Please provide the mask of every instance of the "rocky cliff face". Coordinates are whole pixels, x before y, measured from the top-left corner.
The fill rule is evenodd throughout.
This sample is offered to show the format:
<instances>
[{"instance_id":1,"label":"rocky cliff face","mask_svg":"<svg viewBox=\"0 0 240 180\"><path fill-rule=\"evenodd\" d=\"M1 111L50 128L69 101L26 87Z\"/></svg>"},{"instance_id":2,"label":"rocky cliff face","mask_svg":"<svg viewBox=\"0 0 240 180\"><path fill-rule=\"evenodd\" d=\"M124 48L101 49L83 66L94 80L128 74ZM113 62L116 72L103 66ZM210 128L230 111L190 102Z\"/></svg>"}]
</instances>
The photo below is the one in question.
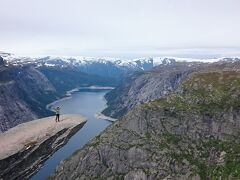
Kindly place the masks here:
<instances>
[{"instance_id":1,"label":"rocky cliff face","mask_svg":"<svg viewBox=\"0 0 240 180\"><path fill-rule=\"evenodd\" d=\"M38 70L45 75L48 79L53 85L60 94L65 94L65 92L80 86L90 86L94 85L103 86L115 86L119 83L116 79L116 78L105 77L91 74L89 74L82 72L76 68L71 67L73 68L68 67L64 68L54 67L39 67Z\"/></svg>"},{"instance_id":2,"label":"rocky cliff face","mask_svg":"<svg viewBox=\"0 0 240 180\"><path fill-rule=\"evenodd\" d=\"M64 96L66 92L74 88L81 86L89 86L93 85L106 86L116 86L119 82L114 78L98 76L99 75L88 74L81 71L78 68L69 66L65 67L58 66L54 67L42 66L36 68L33 60L31 59L28 61L33 63L21 63L21 61L17 64L14 65L8 64L6 66L4 61L0 56L0 132L5 131L10 128L16 126L17 124L35 119L39 117L43 117L52 114L44 108L47 104L53 101L58 97Z\"/></svg>"},{"instance_id":3,"label":"rocky cliff face","mask_svg":"<svg viewBox=\"0 0 240 180\"><path fill-rule=\"evenodd\" d=\"M61 163L50 179L92 179L100 177L104 179L215 179L240 179L240 147L239 143L240 125L240 65L237 61L236 63L214 65L204 70L193 73L182 83L177 92L161 98L152 102L146 103L135 108L120 120L115 123L85 146L82 150L74 154L68 159Z\"/></svg>"},{"instance_id":4,"label":"rocky cliff face","mask_svg":"<svg viewBox=\"0 0 240 180\"><path fill-rule=\"evenodd\" d=\"M1 147L0 152L0 179L3 180L24 179L28 179L41 168L42 164L55 152L61 147L66 144L71 137L80 129L81 129L87 120L79 115L73 115L69 114L67 115L63 115L61 121L57 123L54 121L54 117L50 117L36 120L36 121L27 122L17 126L4 133L0 134L0 143Z\"/></svg>"},{"instance_id":5,"label":"rocky cliff face","mask_svg":"<svg viewBox=\"0 0 240 180\"><path fill-rule=\"evenodd\" d=\"M56 99L57 94L55 89L45 76L37 70L31 67L11 67L1 66L0 69L0 132L4 131L21 123L35 119L38 117L42 117L51 114L45 109L45 105Z\"/></svg>"},{"instance_id":6,"label":"rocky cliff face","mask_svg":"<svg viewBox=\"0 0 240 180\"><path fill-rule=\"evenodd\" d=\"M108 107L103 111L103 114L116 118L118 118L122 116L131 109L137 105L157 99L163 96L168 94L173 91L177 88L180 82L186 78L188 74L199 68L203 64L197 63L173 62L169 64L164 64L157 67L149 71L136 73L134 76L131 76L127 79L118 87L112 91L108 93L105 97L106 98Z\"/></svg>"}]
</instances>

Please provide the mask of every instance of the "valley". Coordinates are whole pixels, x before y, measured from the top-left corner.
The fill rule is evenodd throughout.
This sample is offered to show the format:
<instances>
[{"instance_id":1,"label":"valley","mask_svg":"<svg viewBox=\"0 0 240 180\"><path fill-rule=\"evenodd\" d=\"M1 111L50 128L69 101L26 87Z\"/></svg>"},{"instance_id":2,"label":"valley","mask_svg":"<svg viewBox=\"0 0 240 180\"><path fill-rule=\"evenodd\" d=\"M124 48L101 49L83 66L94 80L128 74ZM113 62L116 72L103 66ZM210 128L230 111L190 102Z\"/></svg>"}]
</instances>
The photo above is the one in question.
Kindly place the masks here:
<instances>
[{"instance_id":1,"label":"valley","mask_svg":"<svg viewBox=\"0 0 240 180\"><path fill-rule=\"evenodd\" d=\"M240 121L239 115L240 109L239 99L240 95L240 73L239 75L240 62L217 62L219 63L209 64L202 69L197 69L186 77L174 92L154 100L137 106L129 111L119 120L110 126L102 133L96 137L80 150L59 165L51 179L92 179L100 177L104 179L177 179L239 179L240 173L239 145Z\"/></svg>"},{"instance_id":2,"label":"valley","mask_svg":"<svg viewBox=\"0 0 240 180\"><path fill-rule=\"evenodd\" d=\"M73 1L61 0L23 0L2 0L0 4L0 124L0 180L207 180L240 180L240 10L240 0L183 0L132 0L77 0Z\"/></svg>"},{"instance_id":3,"label":"valley","mask_svg":"<svg viewBox=\"0 0 240 180\"><path fill-rule=\"evenodd\" d=\"M81 148L92 139L113 123L104 119L95 117L95 114L101 111L105 107L106 103L103 98L104 96L109 90L103 89L85 89L72 93L70 98L62 100L52 104L52 107L60 106L62 114L80 114L85 117L87 121L82 128L73 135L71 139L67 142L65 146L64 146L51 156L43 165L36 174L31 177L32 180L45 179L49 177L54 171L57 165L62 161L68 158L72 154L77 151Z\"/></svg>"},{"instance_id":4,"label":"valley","mask_svg":"<svg viewBox=\"0 0 240 180\"><path fill-rule=\"evenodd\" d=\"M131 0L77 0L73 1L61 0L23 0L2 0L0 4L0 124L0 180L176 180L240 180L240 10L240 0L183 0Z\"/></svg>"},{"instance_id":5,"label":"valley","mask_svg":"<svg viewBox=\"0 0 240 180\"><path fill-rule=\"evenodd\" d=\"M166 178L175 179L214 179L220 177L224 179L239 177L238 141L239 129L239 80L240 62L238 58L223 58L213 62L181 61L169 58L162 58L156 66L153 58L149 60L134 61L126 66L114 60L97 60L92 62L84 60L58 59L47 58L34 60L24 59L19 60L15 59L10 60L11 55L3 60L0 66L0 89L1 131L4 132L19 124L28 122L41 117L52 115L51 107L62 106L62 113L73 114L80 114L86 117L88 121L81 129L75 132L65 141L66 145L50 154L29 177L33 179L62 179L92 179L100 177L107 179L162 179Z\"/></svg>"}]
</instances>

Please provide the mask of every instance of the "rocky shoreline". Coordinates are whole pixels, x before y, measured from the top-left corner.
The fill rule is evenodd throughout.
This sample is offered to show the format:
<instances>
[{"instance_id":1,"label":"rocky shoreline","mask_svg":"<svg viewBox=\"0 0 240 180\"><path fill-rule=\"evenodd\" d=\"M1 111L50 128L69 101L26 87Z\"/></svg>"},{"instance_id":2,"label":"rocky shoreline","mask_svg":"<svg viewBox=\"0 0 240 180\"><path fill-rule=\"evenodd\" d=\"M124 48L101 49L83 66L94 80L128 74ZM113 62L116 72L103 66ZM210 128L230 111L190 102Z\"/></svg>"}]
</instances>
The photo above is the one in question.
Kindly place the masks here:
<instances>
[{"instance_id":1,"label":"rocky shoreline","mask_svg":"<svg viewBox=\"0 0 240 180\"><path fill-rule=\"evenodd\" d=\"M100 113L96 113L95 116L97 119L102 119L113 122L117 121L117 119L109 117L110 116L105 116L105 115L99 112Z\"/></svg>"},{"instance_id":2,"label":"rocky shoreline","mask_svg":"<svg viewBox=\"0 0 240 180\"><path fill-rule=\"evenodd\" d=\"M55 152L61 147L66 144L71 137L80 129L81 129L86 122L85 118L79 115L62 115L60 122L57 123L54 121L54 117L50 117L32 121L30 122L21 124L9 130L4 133L0 134L0 179L10 179L29 178L40 169L43 163Z\"/></svg>"}]
</instances>

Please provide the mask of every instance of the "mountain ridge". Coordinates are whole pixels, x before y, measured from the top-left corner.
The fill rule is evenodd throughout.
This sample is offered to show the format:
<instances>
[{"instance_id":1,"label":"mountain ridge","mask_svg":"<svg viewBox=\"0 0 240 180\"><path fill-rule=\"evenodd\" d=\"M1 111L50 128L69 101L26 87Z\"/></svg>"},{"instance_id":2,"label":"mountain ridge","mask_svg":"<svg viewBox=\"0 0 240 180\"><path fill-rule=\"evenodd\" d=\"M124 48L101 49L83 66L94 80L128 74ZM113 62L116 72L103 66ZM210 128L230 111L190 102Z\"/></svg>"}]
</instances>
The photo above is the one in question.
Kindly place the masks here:
<instances>
[{"instance_id":1,"label":"mountain ridge","mask_svg":"<svg viewBox=\"0 0 240 180\"><path fill-rule=\"evenodd\" d=\"M240 105L238 100L240 96L240 62L222 63L211 65L200 70L192 73L183 81L177 90L157 100L140 105L132 109L122 118L116 122L82 148L60 164L50 179L91 179L99 177L106 179L148 179L216 179L220 178L224 179L239 178L240 174L239 144L240 124Z\"/></svg>"},{"instance_id":2,"label":"mountain ridge","mask_svg":"<svg viewBox=\"0 0 240 180\"><path fill-rule=\"evenodd\" d=\"M170 64L164 65L160 65L148 71L136 73L128 78L122 83L113 90L105 95L107 102L108 107L104 111L103 109L103 114L110 116L114 118L118 118L124 115L127 111L136 106L140 104L148 102L159 98L170 93L176 89L182 80L184 80L189 74L207 64L202 63L182 62L176 62Z\"/></svg>"}]
</instances>

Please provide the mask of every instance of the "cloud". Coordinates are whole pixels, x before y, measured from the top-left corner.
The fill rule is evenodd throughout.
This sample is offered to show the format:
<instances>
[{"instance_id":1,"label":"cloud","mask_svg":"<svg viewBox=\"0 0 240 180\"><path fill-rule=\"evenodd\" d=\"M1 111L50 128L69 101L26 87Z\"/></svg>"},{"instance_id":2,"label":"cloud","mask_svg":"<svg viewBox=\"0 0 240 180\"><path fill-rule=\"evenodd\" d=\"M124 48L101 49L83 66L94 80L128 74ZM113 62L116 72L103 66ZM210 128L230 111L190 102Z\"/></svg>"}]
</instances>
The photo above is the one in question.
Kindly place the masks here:
<instances>
[{"instance_id":1,"label":"cloud","mask_svg":"<svg viewBox=\"0 0 240 180\"><path fill-rule=\"evenodd\" d=\"M198 1L186 0L182 1L176 0L106 0L43 0L39 1L29 0L1 0L0 13L0 37L1 41L0 50L9 51L21 54L42 54L53 53L69 55L79 53L91 55L94 54L101 54L101 51L112 53L113 52L124 53L138 52L140 53L149 49L199 47L235 47L240 46L240 22L239 24L240 13L239 9L240 5L240 0L204 0Z\"/></svg>"}]
</instances>

